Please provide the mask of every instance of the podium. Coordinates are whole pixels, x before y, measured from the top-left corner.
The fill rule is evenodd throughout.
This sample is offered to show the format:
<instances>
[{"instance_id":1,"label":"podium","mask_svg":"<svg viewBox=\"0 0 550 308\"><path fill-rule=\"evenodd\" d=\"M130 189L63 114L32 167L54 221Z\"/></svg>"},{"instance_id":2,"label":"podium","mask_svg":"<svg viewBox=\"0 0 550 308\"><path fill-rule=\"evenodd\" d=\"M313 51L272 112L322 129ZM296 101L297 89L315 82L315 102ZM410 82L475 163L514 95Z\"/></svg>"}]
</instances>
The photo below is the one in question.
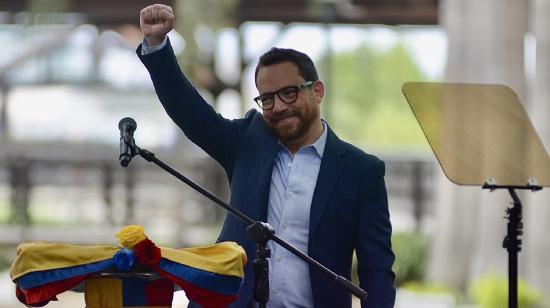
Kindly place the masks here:
<instances>
[{"instance_id":1,"label":"podium","mask_svg":"<svg viewBox=\"0 0 550 308\"><path fill-rule=\"evenodd\" d=\"M518 253L521 249L522 221L522 204L516 192L518 189L535 191L550 186L550 159L527 114L513 90L502 85L452 83L432 83L410 82L403 85L402 90L436 157L447 178L458 185L478 186L488 190L505 189L510 193L514 205L506 210L506 219L508 220L507 233L502 246L507 249L509 257L509 284L508 306L514 308L518 306L517 291Z\"/></svg>"}]
</instances>

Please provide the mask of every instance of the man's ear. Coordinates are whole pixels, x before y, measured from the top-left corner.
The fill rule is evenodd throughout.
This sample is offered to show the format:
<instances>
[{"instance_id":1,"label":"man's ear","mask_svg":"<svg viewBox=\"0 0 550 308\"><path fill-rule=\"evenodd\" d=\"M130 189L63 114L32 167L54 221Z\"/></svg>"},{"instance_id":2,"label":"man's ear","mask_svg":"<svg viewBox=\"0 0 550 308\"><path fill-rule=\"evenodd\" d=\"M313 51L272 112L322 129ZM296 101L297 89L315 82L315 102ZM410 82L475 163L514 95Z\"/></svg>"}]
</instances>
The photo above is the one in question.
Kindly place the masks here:
<instances>
[{"instance_id":1,"label":"man's ear","mask_svg":"<svg viewBox=\"0 0 550 308\"><path fill-rule=\"evenodd\" d=\"M318 103L321 103L324 96L324 92L325 90L323 82L320 80L319 80L315 82L313 86L314 88L316 98L316 102Z\"/></svg>"}]
</instances>

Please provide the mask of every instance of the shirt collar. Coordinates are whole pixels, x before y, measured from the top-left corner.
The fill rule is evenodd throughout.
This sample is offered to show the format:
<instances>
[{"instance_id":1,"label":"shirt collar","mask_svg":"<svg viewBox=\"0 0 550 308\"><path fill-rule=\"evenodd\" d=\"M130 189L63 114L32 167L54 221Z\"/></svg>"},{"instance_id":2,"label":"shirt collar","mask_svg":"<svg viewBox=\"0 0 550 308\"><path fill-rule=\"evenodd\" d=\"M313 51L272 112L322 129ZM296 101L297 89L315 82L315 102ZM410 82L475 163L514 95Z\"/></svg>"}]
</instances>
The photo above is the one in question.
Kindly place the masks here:
<instances>
[{"instance_id":1,"label":"shirt collar","mask_svg":"<svg viewBox=\"0 0 550 308\"><path fill-rule=\"evenodd\" d=\"M327 137L327 125L325 121L323 120L321 120L323 125L323 132L321 136L310 146L313 146L314 147L318 155L322 158L324 153Z\"/></svg>"}]
</instances>

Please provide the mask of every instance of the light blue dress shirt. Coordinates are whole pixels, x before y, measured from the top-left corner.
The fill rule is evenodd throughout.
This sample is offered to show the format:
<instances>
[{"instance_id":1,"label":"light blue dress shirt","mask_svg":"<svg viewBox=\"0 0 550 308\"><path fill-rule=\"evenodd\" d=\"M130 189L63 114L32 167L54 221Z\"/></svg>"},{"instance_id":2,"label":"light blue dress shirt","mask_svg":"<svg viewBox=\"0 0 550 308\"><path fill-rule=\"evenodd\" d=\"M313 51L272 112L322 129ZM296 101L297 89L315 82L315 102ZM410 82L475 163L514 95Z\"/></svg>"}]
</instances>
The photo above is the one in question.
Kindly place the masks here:
<instances>
[{"instance_id":1,"label":"light blue dress shirt","mask_svg":"<svg viewBox=\"0 0 550 308\"><path fill-rule=\"evenodd\" d=\"M309 225L311 204L325 147L327 135L326 124L323 120L323 133L314 144L303 147L292 157L288 149L281 145L274 162L274 166L272 174L268 207L267 221L274 229L277 235L305 254L308 252ZM269 261L269 275L270 291L268 307L313 307L313 301L308 264L271 240L267 245L271 252L271 257Z\"/></svg>"}]
</instances>

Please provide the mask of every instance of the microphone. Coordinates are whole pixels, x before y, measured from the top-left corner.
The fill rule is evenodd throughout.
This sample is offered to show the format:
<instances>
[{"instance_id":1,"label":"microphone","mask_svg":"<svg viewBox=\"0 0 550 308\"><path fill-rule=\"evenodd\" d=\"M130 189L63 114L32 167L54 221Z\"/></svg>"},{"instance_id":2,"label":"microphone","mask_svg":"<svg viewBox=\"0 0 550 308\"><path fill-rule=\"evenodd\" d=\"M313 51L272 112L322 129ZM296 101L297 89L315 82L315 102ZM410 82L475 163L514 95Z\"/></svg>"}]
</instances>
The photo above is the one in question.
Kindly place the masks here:
<instances>
[{"instance_id":1,"label":"microphone","mask_svg":"<svg viewBox=\"0 0 550 308\"><path fill-rule=\"evenodd\" d=\"M127 167L131 160L134 154L132 146L135 146L133 136L134 132L137 127L135 120L129 117L127 117L120 120L118 127L120 131L120 150L119 161L122 167Z\"/></svg>"}]
</instances>

